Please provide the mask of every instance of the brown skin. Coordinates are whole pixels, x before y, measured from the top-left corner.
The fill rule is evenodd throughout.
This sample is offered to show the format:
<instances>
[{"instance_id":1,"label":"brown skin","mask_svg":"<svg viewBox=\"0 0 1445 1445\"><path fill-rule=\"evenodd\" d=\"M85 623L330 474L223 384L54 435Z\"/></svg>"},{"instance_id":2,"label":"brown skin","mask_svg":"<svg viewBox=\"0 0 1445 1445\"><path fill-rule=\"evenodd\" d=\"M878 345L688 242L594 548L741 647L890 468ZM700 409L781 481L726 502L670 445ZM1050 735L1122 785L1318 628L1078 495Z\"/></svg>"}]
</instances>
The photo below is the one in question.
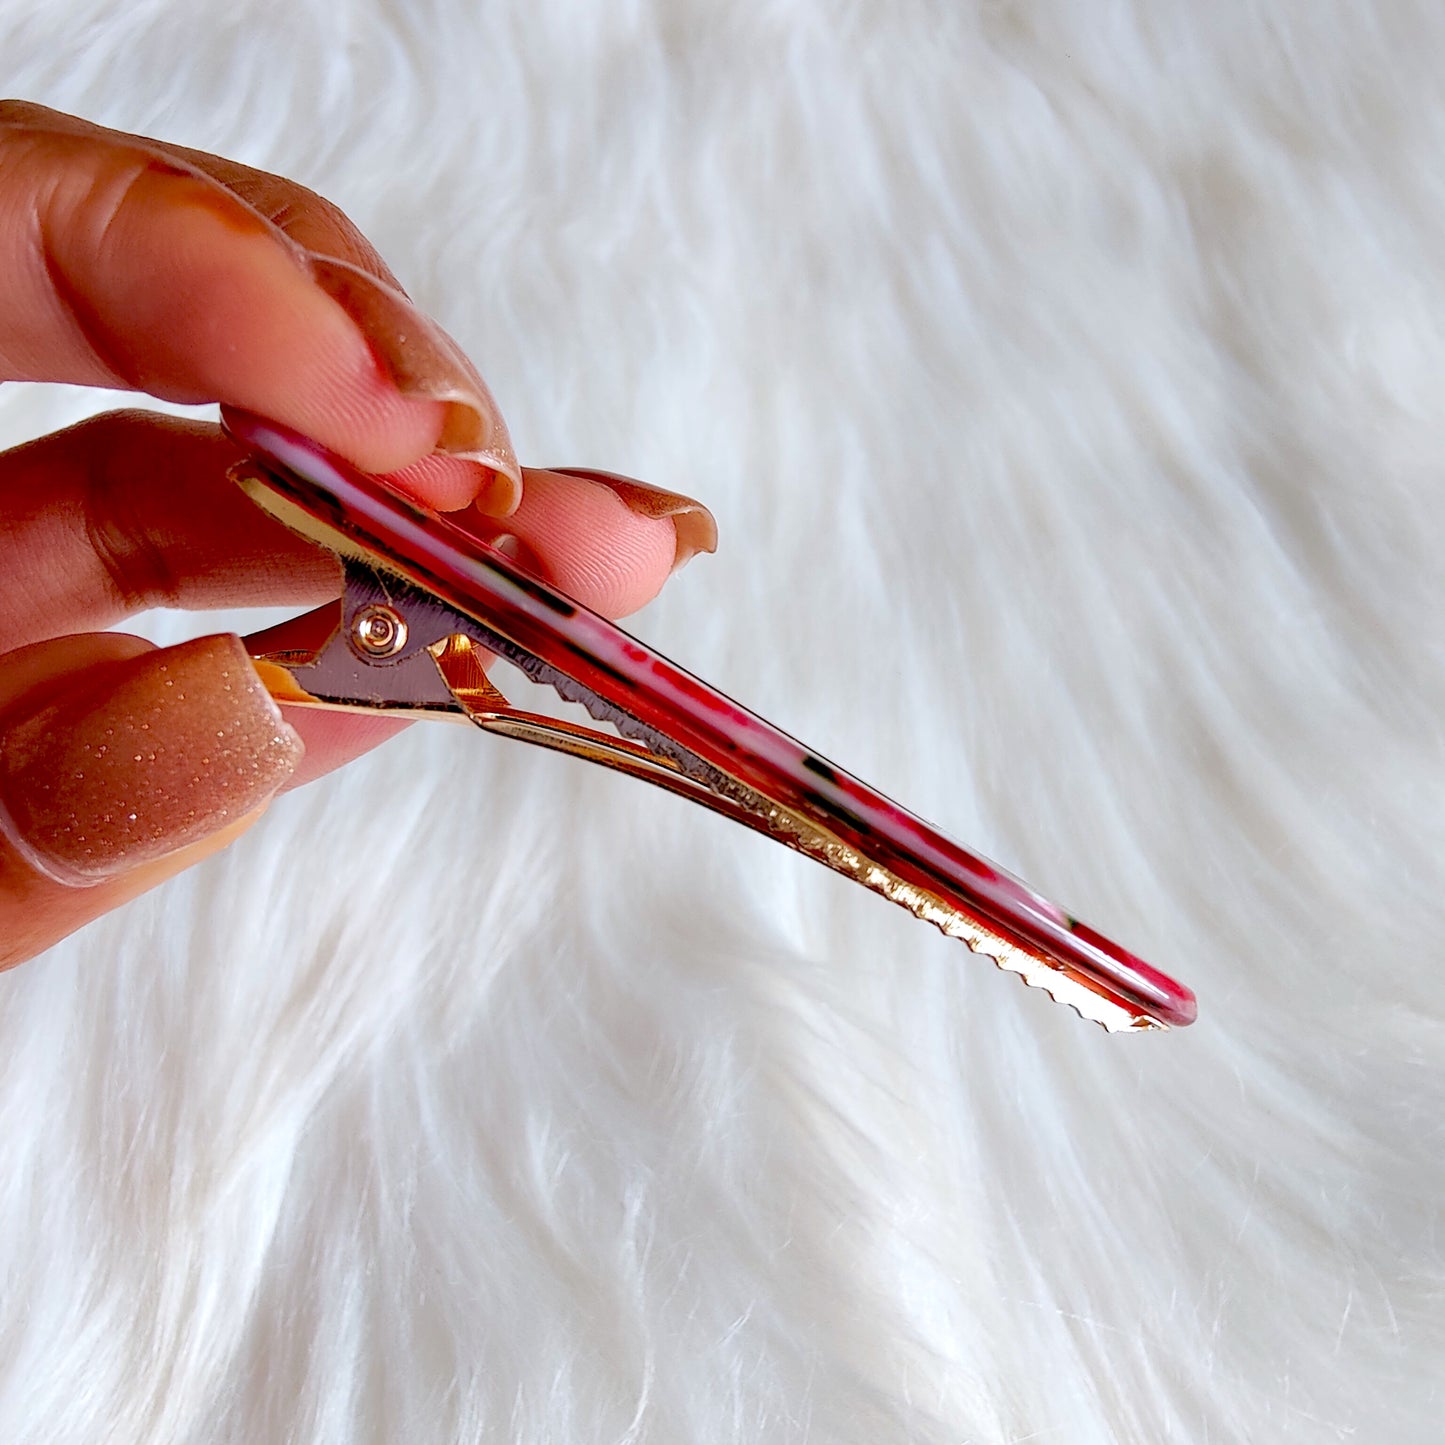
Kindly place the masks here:
<instances>
[{"instance_id":1,"label":"brown skin","mask_svg":"<svg viewBox=\"0 0 1445 1445\"><path fill-rule=\"evenodd\" d=\"M117 133L26 103L0 102L0 380L47 380L132 389L177 402L226 402L282 421L440 509L464 508L477 535L517 534L555 583L598 611L623 616L655 595L684 546L671 516L634 508L592 482L549 475L530 503L502 419L484 383L453 341L411 306L370 244L334 206L297 184L209 155ZM0 455L0 618L13 651L0 658L0 741L52 691L105 673L98 664L143 653L150 644L99 630L149 606L315 605L339 592L337 562L264 517L224 477L236 449L214 427L136 412L114 413ZM210 837L92 887L69 887L37 873L0 832L0 966L12 966L222 846L259 817L265 802ZM392 723L290 712L307 750L293 784L339 766L396 731Z\"/></svg>"}]
</instances>

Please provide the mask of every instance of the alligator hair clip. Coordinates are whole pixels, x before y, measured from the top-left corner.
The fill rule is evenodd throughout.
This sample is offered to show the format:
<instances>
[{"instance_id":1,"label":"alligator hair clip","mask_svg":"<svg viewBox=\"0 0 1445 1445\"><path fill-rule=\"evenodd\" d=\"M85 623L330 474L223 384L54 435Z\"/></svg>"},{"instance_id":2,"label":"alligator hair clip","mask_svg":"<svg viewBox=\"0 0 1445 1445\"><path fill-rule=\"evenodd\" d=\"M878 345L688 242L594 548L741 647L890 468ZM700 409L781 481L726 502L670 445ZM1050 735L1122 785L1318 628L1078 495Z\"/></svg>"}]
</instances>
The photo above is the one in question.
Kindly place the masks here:
<instances>
[{"instance_id":1,"label":"alligator hair clip","mask_svg":"<svg viewBox=\"0 0 1445 1445\"><path fill-rule=\"evenodd\" d=\"M964 850L923 822L453 524L293 432L257 417L226 409L225 427L251 454L232 474L252 499L293 530L339 555L346 571L341 599L245 639L271 694L286 704L459 721L599 763L666 789L754 829L876 891L1111 1031L1185 1026L1197 1016L1192 992L1041 898L1004 870ZM503 658L616 732L601 731L514 708L485 674L492 656Z\"/></svg>"}]
</instances>

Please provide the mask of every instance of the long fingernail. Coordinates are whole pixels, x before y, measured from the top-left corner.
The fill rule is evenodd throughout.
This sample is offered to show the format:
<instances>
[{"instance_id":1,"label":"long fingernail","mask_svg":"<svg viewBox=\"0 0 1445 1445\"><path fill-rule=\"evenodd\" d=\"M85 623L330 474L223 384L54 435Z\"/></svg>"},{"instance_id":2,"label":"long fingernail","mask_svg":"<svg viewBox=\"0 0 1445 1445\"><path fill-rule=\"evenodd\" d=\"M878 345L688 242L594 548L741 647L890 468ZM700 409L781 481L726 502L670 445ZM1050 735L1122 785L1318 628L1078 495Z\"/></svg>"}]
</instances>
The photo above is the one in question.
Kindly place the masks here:
<instances>
[{"instance_id":1,"label":"long fingernail","mask_svg":"<svg viewBox=\"0 0 1445 1445\"><path fill-rule=\"evenodd\" d=\"M671 518L677 540L672 572L678 571L700 552L714 553L718 543L718 533L715 517L703 503L684 495L668 491L620 474L591 469L564 467L548 469L556 473L588 481L611 490L634 514L654 519Z\"/></svg>"},{"instance_id":2,"label":"long fingernail","mask_svg":"<svg viewBox=\"0 0 1445 1445\"><path fill-rule=\"evenodd\" d=\"M251 813L271 798L300 762L304 747L262 685L238 638L223 634L91 668L27 717L0 720L0 826L35 869L72 885L99 882L193 845Z\"/></svg>"},{"instance_id":3,"label":"long fingernail","mask_svg":"<svg viewBox=\"0 0 1445 1445\"><path fill-rule=\"evenodd\" d=\"M307 256L307 266L315 281L358 325L398 389L405 395L446 402L446 414L438 446L440 451L482 464L493 472L497 481L488 484L492 492L511 490L510 506L505 496L495 495L490 506L500 515L513 509L521 497L521 471L496 403L470 360L449 335L396 290L349 263L313 254Z\"/></svg>"}]
</instances>

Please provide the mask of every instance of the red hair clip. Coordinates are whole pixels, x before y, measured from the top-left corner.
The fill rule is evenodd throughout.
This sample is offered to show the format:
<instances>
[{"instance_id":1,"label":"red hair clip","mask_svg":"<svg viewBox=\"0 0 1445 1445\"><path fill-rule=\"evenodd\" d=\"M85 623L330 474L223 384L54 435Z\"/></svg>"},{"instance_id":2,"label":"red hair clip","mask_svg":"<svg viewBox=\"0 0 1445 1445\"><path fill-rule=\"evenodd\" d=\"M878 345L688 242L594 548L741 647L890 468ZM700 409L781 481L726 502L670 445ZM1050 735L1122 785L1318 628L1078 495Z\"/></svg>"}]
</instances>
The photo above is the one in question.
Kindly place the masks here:
<instances>
[{"instance_id":1,"label":"red hair clip","mask_svg":"<svg viewBox=\"0 0 1445 1445\"><path fill-rule=\"evenodd\" d=\"M289 704L469 721L483 729L597 762L666 789L767 835L876 891L1111 1031L1185 1026L1197 1016L1194 995L1184 987L1043 899L1008 872L960 847L925 823L455 525L282 426L227 409L225 427L253 456L232 471L249 496L284 523L343 558L346 580L342 599L245 640L274 697ZM606 732L515 709L485 675L489 654L505 659L616 731Z\"/></svg>"}]
</instances>

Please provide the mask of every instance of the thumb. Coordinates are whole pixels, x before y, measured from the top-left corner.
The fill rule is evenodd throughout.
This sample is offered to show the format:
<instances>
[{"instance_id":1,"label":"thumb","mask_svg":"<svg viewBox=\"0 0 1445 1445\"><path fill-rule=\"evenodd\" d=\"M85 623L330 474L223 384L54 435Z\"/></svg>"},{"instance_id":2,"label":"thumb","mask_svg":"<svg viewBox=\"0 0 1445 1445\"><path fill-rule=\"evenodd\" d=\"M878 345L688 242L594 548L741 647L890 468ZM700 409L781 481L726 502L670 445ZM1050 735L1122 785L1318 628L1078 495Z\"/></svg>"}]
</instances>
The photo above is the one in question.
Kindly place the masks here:
<instances>
[{"instance_id":1,"label":"thumb","mask_svg":"<svg viewBox=\"0 0 1445 1445\"><path fill-rule=\"evenodd\" d=\"M0 659L0 965L20 962L112 908L222 847L252 823L300 763L303 748L261 683L236 636L205 637L164 650L120 634L94 634L42 642Z\"/></svg>"}]
</instances>

